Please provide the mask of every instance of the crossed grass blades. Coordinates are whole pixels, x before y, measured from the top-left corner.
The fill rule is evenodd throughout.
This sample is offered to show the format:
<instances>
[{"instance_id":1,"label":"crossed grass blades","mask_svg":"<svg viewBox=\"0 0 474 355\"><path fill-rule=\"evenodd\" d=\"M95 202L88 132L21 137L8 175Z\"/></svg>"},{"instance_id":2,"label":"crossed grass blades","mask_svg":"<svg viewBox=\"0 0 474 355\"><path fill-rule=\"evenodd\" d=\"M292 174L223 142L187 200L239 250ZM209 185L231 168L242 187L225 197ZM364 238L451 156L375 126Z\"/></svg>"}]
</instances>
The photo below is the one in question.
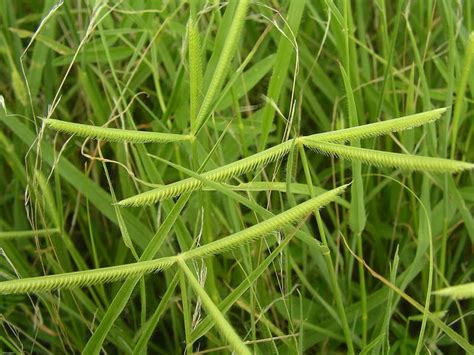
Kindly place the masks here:
<instances>
[{"instance_id":1,"label":"crossed grass blades","mask_svg":"<svg viewBox=\"0 0 474 355\"><path fill-rule=\"evenodd\" d=\"M181 261L190 261L226 252L274 232L295 223L309 214L331 202L347 188L347 184L320 195L260 223L221 239L191 250L184 252L179 255L124 265L85 271L7 281L0 283L0 294L6 294L50 291L57 289L68 289L127 279L133 276L140 276L145 274L163 270L172 266Z\"/></svg>"}]
</instances>

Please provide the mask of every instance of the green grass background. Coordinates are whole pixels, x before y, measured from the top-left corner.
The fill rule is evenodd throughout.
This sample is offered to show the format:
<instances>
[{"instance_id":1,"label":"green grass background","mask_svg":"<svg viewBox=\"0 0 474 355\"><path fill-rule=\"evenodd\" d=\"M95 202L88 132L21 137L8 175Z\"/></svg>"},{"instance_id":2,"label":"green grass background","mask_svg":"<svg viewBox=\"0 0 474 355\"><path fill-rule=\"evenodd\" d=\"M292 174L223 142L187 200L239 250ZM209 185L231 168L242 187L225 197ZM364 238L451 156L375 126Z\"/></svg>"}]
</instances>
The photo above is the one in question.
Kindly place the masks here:
<instances>
[{"instance_id":1,"label":"green grass background","mask_svg":"<svg viewBox=\"0 0 474 355\"><path fill-rule=\"evenodd\" d=\"M187 276L176 267L140 278L81 289L25 295L2 295L0 299L0 348L4 351L46 353L105 352L136 353L231 352L228 340L214 325L216 319L206 306L211 301L253 353L306 353L455 353L472 350L474 299L458 301L430 294L432 290L474 281L473 173L452 175L374 167L294 149L289 156L227 182L237 187L219 185L146 207L120 208L111 203L187 177L189 172L207 171L243 158L292 138L447 107L447 111L439 121L413 130L361 141L360 147L473 162L474 39L468 40L474 28L474 4L469 1L304 0L251 2L240 27L235 25L242 2L192 1L18 1L0 0L0 248L0 271L2 280L98 268L135 262L158 230L159 243L147 258L174 255L244 229L308 200L311 195L354 181L352 187L336 202L297 226L307 237L291 238L296 231L288 229L214 257L187 263ZM194 142L144 145L98 142L42 129L44 116L77 123L178 134L198 133ZM433 312L430 317L362 267L350 250L391 284ZM460 337L445 331L433 318L440 320ZM194 276L203 293L197 292L190 275ZM325 240L329 249L322 248L318 241Z\"/></svg>"}]
</instances>

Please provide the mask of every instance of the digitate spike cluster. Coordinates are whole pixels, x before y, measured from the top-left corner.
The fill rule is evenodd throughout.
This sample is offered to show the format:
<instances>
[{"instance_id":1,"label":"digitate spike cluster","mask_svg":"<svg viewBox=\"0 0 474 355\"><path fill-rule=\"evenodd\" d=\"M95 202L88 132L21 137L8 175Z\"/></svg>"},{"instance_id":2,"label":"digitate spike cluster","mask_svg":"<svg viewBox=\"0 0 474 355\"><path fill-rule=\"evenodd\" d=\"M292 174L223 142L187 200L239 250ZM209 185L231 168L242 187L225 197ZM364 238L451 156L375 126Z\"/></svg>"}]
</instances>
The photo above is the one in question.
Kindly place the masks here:
<instances>
[{"instance_id":1,"label":"digitate spike cluster","mask_svg":"<svg viewBox=\"0 0 474 355\"><path fill-rule=\"evenodd\" d=\"M4 212L0 219L0 280L1 348L7 352L154 353L232 352L238 354L342 352L347 354L397 352L418 354L427 349L474 354L469 333L473 323L469 317L474 291L470 276L469 242L474 243L469 174L450 176L474 168L469 147L474 131L469 127L473 92L474 33L471 1L356 1L285 1L260 2L247 0L170 2L126 1L60 2L45 1L42 8L0 2L0 72L6 76L0 83L0 149ZM117 143L108 145L84 144L78 157L78 138ZM53 136L77 136L60 147L50 143ZM397 136L401 132L423 126L423 131ZM29 293L34 294L34 328ZM408 336L403 330L410 326L418 331ZM142 129L143 118L154 125ZM409 307L396 308L401 298ZM337 207L318 211L336 201ZM335 163L327 157L350 161ZM431 109L434 103L448 107Z\"/></svg>"},{"instance_id":2,"label":"digitate spike cluster","mask_svg":"<svg viewBox=\"0 0 474 355\"><path fill-rule=\"evenodd\" d=\"M333 143L379 136L394 132L410 129L439 119L446 109L442 108L421 113L376 123L357 126L351 128L301 137L297 139L298 143L318 153L336 156L344 159L361 161L365 164L382 167L389 167L407 170L454 173L473 168L474 164L447 159L436 158L386 152L342 145ZM260 168L283 157L290 151L293 141L290 140L250 156L202 174L202 176L214 181L225 181L231 178ZM203 183L194 178L187 178L128 198L117 203L122 206L141 206L155 203L164 199L178 196L186 192L194 191L202 188Z\"/></svg>"}]
</instances>

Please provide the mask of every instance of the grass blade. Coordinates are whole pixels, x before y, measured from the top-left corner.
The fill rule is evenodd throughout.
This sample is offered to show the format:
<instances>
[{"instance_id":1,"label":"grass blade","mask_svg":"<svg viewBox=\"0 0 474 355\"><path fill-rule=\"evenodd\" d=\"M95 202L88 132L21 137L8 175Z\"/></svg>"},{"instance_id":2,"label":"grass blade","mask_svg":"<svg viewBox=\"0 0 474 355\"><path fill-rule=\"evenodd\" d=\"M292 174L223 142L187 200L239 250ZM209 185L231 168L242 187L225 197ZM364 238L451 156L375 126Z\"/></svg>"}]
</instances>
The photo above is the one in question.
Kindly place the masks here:
<instances>
[{"instance_id":1,"label":"grass blade","mask_svg":"<svg viewBox=\"0 0 474 355\"><path fill-rule=\"evenodd\" d=\"M249 6L250 0L242 0L238 2L233 20L223 47L208 89L202 103L196 119L196 123L192 132L194 136L205 123L209 117L212 105L222 87L226 75L229 67L229 64L233 56L242 31L244 22Z\"/></svg>"},{"instance_id":2,"label":"grass blade","mask_svg":"<svg viewBox=\"0 0 474 355\"><path fill-rule=\"evenodd\" d=\"M61 231L57 228L51 228L49 229L30 230L8 231L1 231L0 234L0 241L7 240L13 240L23 238L28 238L48 236L53 234L57 234Z\"/></svg>"}]
</instances>

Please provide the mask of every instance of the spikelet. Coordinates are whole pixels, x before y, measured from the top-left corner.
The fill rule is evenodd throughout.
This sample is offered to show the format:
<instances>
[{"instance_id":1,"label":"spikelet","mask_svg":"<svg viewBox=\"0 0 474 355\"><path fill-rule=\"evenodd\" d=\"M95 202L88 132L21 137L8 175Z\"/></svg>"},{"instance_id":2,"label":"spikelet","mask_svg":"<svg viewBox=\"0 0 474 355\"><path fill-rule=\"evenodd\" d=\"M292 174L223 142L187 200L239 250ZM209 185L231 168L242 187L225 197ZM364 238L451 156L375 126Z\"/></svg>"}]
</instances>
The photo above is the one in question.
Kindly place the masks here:
<instances>
[{"instance_id":1,"label":"spikelet","mask_svg":"<svg viewBox=\"0 0 474 355\"><path fill-rule=\"evenodd\" d=\"M44 124L48 127L54 130L70 134L88 138L102 140L110 142L148 143L163 143L189 141L193 138L188 135L173 134L169 133L164 133L141 131L128 130L88 125L69 122L48 118L43 120Z\"/></svg>"},{"instance_id":2,"label":"spikelet","mask_svg":"<svg viewBox=\"0 0 474 355\"><path fill-rule=\"evenodd\" d=\"M250 0L239 0L237 4L232 22L227 35L218 61L215 68L211 81L201 104L192 132L194 135L204 125L207 120L212 109L213 103L222 87L224 81L229 68L229 64L235 52L243 26L250 2Z\"/></svg>"},{"instance_id":3,"label":"spikelet","mask_svg":"<svg viewBox=\"0 0 474 355\"><path fill-rule=\"evenodd\" d=\"M176 261L174 256L164 258L136 263L90 270L68 273L21 279L6 281L0 283L0 294L18 294L32 292L40 292L49 291L57 289L67 289L90 286L92 285L122 280L128 278L162 270L169 267Z\"/></svg>"},{"instance_id":4,"label":"spikelet","mask_svg":"<svg viewBox=\"0 0 474 355\"><path fill-rule=\"evenodd\" d=\"M468 283L449 287L438 290L433 293L437 295L450 297L454 299L461 299L474 298L474 282L470 283Z\"/></svg>"},{"instance_id":5,"label":"spikelet","mask_svg":"<svg viewBox=\"0 0 474 355\"><path fill-rule=\"evenodd\" d=\"M213 181L224 181L236 176L238 176L250 171L254 171L268 164L281 158L289 152L293 141L287 141L264 151L253 155L235 162L218 168L202 174L206 178ZM140 206L152 204L164 199L178 196L183 193L198 190L204 185L200 180L193 178L187 178L174 183L169 184L131 197L118 202L120 206Z\"/></svg>"},{"instance_id":6,"label":"spikelet","mask_svg":"<svg viewBox=\"0 0 474 355\"><path fill-rule=\"evenodd\" d=\"M474 168L474 164L454 160L395 153L375 150L355 147L325 142L321 142L314 140L305 138L302 141L305 146L315 151L326 155L335 156L342 159L353 160L359 161L365 164L383 167L389 167L409 170L454 173Z\"/></svg>"},{"instance_id":7,"label":"spikelet","mask_svg":"<svg viewBox=\"0 0 474 355\"><path fill-rule=\"evenodd\" d=\"M429 111L375 123L362 125L349 128L343 129L306 136L305 138L326 142L340 143L357 139L361 139L379 136L394 132L401 131L417 127L437 120L446 112L447 108L441 108Z\"/></svg>"}]
</instances>

